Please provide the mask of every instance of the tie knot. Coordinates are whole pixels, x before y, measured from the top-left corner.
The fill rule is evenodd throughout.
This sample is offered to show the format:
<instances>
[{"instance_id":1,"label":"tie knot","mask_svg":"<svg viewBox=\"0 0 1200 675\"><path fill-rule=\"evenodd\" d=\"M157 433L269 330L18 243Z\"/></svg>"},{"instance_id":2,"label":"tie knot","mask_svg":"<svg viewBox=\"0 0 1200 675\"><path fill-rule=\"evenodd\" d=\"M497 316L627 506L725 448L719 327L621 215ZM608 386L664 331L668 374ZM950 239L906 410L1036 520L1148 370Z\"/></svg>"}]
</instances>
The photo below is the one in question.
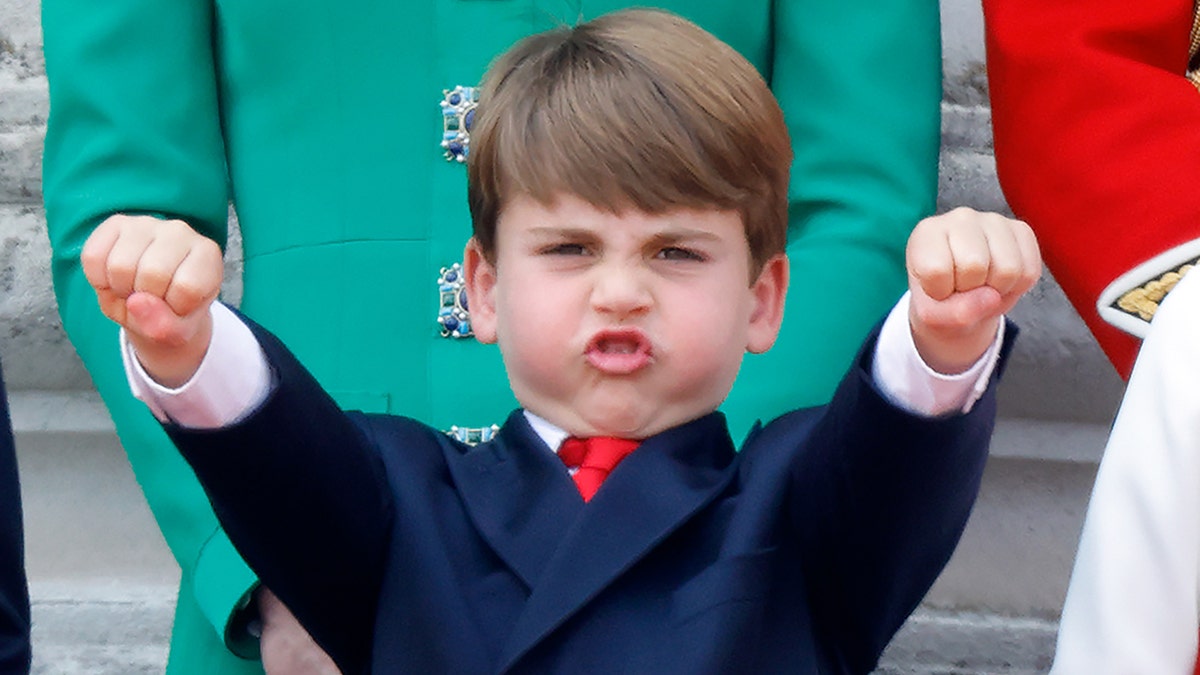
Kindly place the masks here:
<instances>
[{"instance_id":1,"label":"tie knot","mask_svg":"<svg viewBox=\"0 0 1200 675\"><path fill-rule=\"evenodd\" d=\"M568 467L575 468L589 467L609 472L626 456L639 446L641 441L611 437L591 437L587 438L569 437L563 443L559 451L559 456Z\"/></svg>"},{"instance_id":2,"label":"tie knot","mask_svg":"<svg viewBox=\"0 0 1200 675\"><path fill-rule=\"evenodd\" d=\"M608 474L630 453L640 445L640 441L610 437L598 437L584 438L570 437L563 442L558 454L560 458L568 467L577 469L574 479L585 501L590 500Z\"/></svg>"}]
</instances>

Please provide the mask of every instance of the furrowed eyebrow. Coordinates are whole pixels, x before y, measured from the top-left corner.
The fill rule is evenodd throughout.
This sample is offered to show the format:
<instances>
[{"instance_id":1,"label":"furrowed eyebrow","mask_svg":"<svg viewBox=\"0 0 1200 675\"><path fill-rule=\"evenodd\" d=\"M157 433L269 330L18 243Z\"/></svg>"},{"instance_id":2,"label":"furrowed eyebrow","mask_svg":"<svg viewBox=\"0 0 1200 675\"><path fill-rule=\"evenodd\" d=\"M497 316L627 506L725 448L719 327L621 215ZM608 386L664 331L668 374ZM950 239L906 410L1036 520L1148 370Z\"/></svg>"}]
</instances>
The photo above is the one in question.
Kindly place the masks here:
<instances>
[{"instance_id":1,"label":"furrowed eyebrow","mask_svg":"<svg viewBox=\"0 0 1200 675\"><path fill-rule=\"evenodd\" d=\"M567 242L593 247L599 244L601 239L598 234L585 228L567 227L536 227L526 231L525 241L528 246L539 247L543 245Z\"/></svg>"},{"instance_id":2,"label":"furrowed eyebrow","mask_svg":"<svg viewBox=\"0 0 1200 675\"><path fill-rule=\"evenodd\" d=\"M594 232L585 228L565 227L535 227L527 230L527 234L538 239L557 239L561 238L582 239L591 239L597 237Z\"/></svg>"},{"instance_id":3,"label":"furrowed eyebrow","mask_svg":"<svg viewBox=\"0 0 1200 675\"><path fill-rule=\"evenodd\" d=\"M669 230L655 234L649 241L649 245L656 247L667 246L685 243L706 243L719 241L720 237L710 232L685 228Z\"/></svg>"},{"instance_id":4,"label":"furrowed eyebrow","mask_svg":"<svg viewBox=\"0 0 1200 675\"><path fill-rule=\"evenodd\" d=\"M720 236L705 230L686 228L673 228L654 233L647 240L645 246L649 248L666 247L677 245L712 243L720 241ZM595 230L582 227L557 227L548 226L544 227L534 227L526 230L526 235L533 243L565 239L590 244L597 242L602 238Z\"/></svg>"}]
</instances>

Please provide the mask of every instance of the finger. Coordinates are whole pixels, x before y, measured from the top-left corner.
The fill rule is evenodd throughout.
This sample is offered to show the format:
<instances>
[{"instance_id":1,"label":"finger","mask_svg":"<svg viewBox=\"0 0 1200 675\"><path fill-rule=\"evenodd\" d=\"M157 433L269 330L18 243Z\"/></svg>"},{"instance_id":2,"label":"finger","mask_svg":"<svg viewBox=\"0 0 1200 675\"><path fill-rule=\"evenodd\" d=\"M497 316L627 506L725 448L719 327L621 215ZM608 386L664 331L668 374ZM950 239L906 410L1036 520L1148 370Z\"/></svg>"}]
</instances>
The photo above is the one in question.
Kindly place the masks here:
<instances>
[{"instance_id":1,"label":"finger","mask_svg":"<svg viewBox=\"0 0 1200 675\"><path fill-rule=\"evenodd\" d=\"M1038 241L1031 227L1023 221L1015 221L1019 224L1014 228L1014 236L1021 251L1023 269L1022 278L1023 292L1033 287L1041 276L1043 271L1043 262Z\"/></svg>"},{"instance_id":2,"label":"finger","mask_svg":"<svg viewBox=\"0 0 1200 675\"><path fill-rule=\"evenodd\" d=\"M1015 244L1021 252L1021 260L1022 264L1020 274L1010 290L1005 294L1002 310L1005 314L1010 312L1024 295L1036 284L1042 273L1042 263L1039 249L1033 232L1025 223L1018 221L1013 221L1017 224L1013 228Z\"/></svg>"},{"instance_id":3,"label":"finger","mask_svg":"<svg viewBox=\"0 0 1200 675\"><path fill-rule=\"evenodd\" d=\"M178 268L191 251L187 242L168 237L156 237L145 250L137 266L133 287L133 292L144 292L161 298L165 297Z\"/></svg>"},{"instance_id":4,"label":"finger","mask_svg":"<svg viewBox=\"0 0 1200 675\"><path fill-rule=\"evenodd\" d=\"M997 317L1001 313L1002 297L996 290L987 286L981 286L971 290L957 293L945 300L925 303L914 303L911 308L918 320L931 329L940 332L954 332L974 327L981 322Z\"/></svg>"},{"instance_id":5,"label":"finger","mask_svg":"<svg viewBox=\"0 0 1200 675\"><path fill-rule=\"evenodd\" d=\"M202 237L191 246L187 254L175 271L164 298L169 306L180 316L187 316L208 305L219 295L223 272L222 254L216 242Z\"/></svg>"},{"instance_id":6,"label":"finger","mask_svg":"<svg viewBox=\"0 0 1200 675\"><path fill-rule=\"evenodd\" d=\"M177 346L185 344L197 333L200 323L197 315L181 317L174 312L161 297L139 292L131 295L125 301L127 318L125 326L130 332L162 346Z\"/></svg>"},{"instance_id":7,"label":"finger","mask_svg":"<svg viewBox=\"0 0 1200 675\"><path fill-rule=\"evenodd\" d=\"M98 304L102 314L119 325L124 326L127 320L126 304L125 298L114 293L107 289L96 289Z\"/></svg>"},{"instance_id":8,"label":"finger","mask_svg":"<svg viewBox=\"0 0 1200 675\"><path fill-rule=\"evenodd\" d=\"M147 227L121 227L120 233L109 252L106 264L108 287L118 294L126 297L133 292L137 269L143 255L154 239L154 229Z\"/></svg>"},{"instance_id":9,"label":"finger","mask_svg":"<svg viewBox=\"0 0 1200 675\"><path fill-rule=\"evenodd\" d=\"M911 288L918 289L935 300L942 300L954 293L953 259L945 229L939 226L931 219L925 219L915 228L909 240L906 255Z\"/></svg>"},{"instance_id":10,"label":"finger","mask_svg":"<svg viewBox=\"0 0 1200 675\"><path fill-rule=\"evenodd\" d=\"M947 238L953 261L954 287L956 292L967 291L985 285L988 277L990 252L987 239L981 227L965 220L947 229ZM978 217L977 213L971 215Z\"/></svg>"},{"instance_id":11,"label":"finger","mask_svg":"<svg viewBox=\"0 0 1200 675\"><path fill-rule=\"evenodd\" d=\"M107 267L109 255L120 234L120 225L119 221L109 218L99 225L87 239L81 251L80 259L85 277L90 285L96 289L109 289L109 284Z\"/></svg>"},{"instance_id":12,"label":"finger","mask_svg":"<svg viewBox=\"0 0 1200 675\"><path fill-rule=\"evenodd\" d=\"M1014 228L1015 222L996 214L990 214L982 221L982 231L986 239L989 252L988 274L985 283L1003 295L1010 293L1019 283L1024 274L1023 253L1015 237Z\"/></svg>"}]
</instances>

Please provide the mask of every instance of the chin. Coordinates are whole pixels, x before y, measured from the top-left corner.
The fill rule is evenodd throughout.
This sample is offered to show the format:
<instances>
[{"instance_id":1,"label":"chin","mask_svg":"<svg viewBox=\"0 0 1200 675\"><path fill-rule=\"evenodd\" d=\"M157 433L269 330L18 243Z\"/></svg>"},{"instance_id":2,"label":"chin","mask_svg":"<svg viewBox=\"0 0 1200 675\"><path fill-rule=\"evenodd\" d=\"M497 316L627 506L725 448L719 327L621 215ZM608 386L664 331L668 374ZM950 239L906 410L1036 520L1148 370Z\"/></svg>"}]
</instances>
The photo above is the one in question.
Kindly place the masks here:
<instances>
[{"instance_id":1,"label":"chin","mask_svg":"<svg viewBox=\"0 0 1200 675\"><path fill-rule=\"evenodd\" d=\"M645 411L629 405L623 405L599 410L593 409L593 414L587 416L585 422L594 429L598 435L612 436L624 438L643 438L657 432L653 430L647 432L646 428L650 422L645 416Z\"/></svg>"}]
</instances>

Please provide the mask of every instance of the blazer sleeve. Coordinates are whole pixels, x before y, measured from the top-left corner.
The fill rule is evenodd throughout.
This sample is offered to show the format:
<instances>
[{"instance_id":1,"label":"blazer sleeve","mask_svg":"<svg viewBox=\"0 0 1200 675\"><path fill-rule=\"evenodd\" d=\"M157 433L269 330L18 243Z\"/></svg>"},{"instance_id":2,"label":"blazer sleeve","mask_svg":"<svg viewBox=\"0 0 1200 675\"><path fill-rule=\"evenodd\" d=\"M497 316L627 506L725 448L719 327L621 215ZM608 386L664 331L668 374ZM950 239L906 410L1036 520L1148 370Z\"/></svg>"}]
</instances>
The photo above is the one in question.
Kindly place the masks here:
<instances>
[{"instance_id":1,"label":"blazer sleeve","mask_svg":"<svg viewBox=\"0 0 1200 675\"><path fill-rule=\"evenodd\" d=\"M365 416L345 414L277 338L247 320L263 348L274 375L274 387L260 407L239 423L212 430L191 430L167 424L169 434L203 484L221 520L241 553L345 673L365 672L374 638L374 623L389 542L392 501L384 467ZM436 433L413 422L419 433Z\"/></svg>"},{"instance_id":2,"label":"blazer sleeve","mask_svg":"<svg viewBox=\"0 0 1200 675\"><path fill-rule=\"evenodd\" d=\"M223 245L227 227L226 173L217 102L217 85L212 50L212 7L204 0L116 0L96 3L85 0L45 0L42 4L45 52L51 104L44 158L44 190L56 296L64 326L109 409L136 476L166 540L182 570L183 592L192 593L219 637L238 638L237 631L226 632L234 610L246 602L255 578L224 537L197 481L145 407L131 397L122 370L115 326L102 315L80 268L79 255L84 241L99 222L113 213L143 213L183 219ZM246 635L246 642L226 643L244 656L253 656L257 646Z\"/></svg>"},{"instance_id":3,"label":"blazer sleeve","mask_svg":"<svg viewBox=\"0 0 1200 675\"><path fill-rule=\"evenodd\" d=\"M968 413L929 418L912 414L890 403L873 382L871 364L876 334L869 339L794 463L788 503L804 559L804 573L817 628L839 664L849 672L870 672L887 643L919 603L949 559L966 524L979 489L995 417L995 383L1003 369L1017 330L1009 323L999 361L986 391Z\"/></svg>"},{"instance_id":4,"label":"blazer sleeve","mask_svg":"<svg viewBox=\"0 0 1200 675\"><path fill-rule=\"evenodd\" d=\"M782 331L774 347L764 355L747 357L734 390L724 408L735 437L756 419L771 419L793 408L827 403L864 337L907 287L903 254L912 227L935 210L940 132L941 69L938 3L932 0L904 0L882 3L867 0L785 0L774 3L774 58L769 80L785 114L795 154L791 175L789 253L792 275ZM779 371L796 368L805 375L780 384Z\"/></svg>"},{"instance_id":5,"label":"blazer sleeve","mask_svg":"<svg viewBox=\"0 0 1200 675\"><path fill-rule=\"evenodd\" d=\"M30 607L25 573L21 499L14 444L3 382L0 375L0 672L11 673L29 672L30 663Z\"/></svg>"},{"instance_id":6,"label":"blazer sleeve","mask_svg":"<svg viewBox=\"0 0 1200 675\"><path fill-rule=\"evenodd\" d=\"M1001 184L1014 213L1034 227L1047 265L1122 376L1128 376L1138 342L1109 322L1140 335L1148 317L1113 308L1109 298L1154 280L1200 254L1200 192L1195 188L1200 169L1200 94L1186 77L1193 2L1186 0L1059 0L985 0L987 55L997 167Z\"/></svg>"}]
</instances>

